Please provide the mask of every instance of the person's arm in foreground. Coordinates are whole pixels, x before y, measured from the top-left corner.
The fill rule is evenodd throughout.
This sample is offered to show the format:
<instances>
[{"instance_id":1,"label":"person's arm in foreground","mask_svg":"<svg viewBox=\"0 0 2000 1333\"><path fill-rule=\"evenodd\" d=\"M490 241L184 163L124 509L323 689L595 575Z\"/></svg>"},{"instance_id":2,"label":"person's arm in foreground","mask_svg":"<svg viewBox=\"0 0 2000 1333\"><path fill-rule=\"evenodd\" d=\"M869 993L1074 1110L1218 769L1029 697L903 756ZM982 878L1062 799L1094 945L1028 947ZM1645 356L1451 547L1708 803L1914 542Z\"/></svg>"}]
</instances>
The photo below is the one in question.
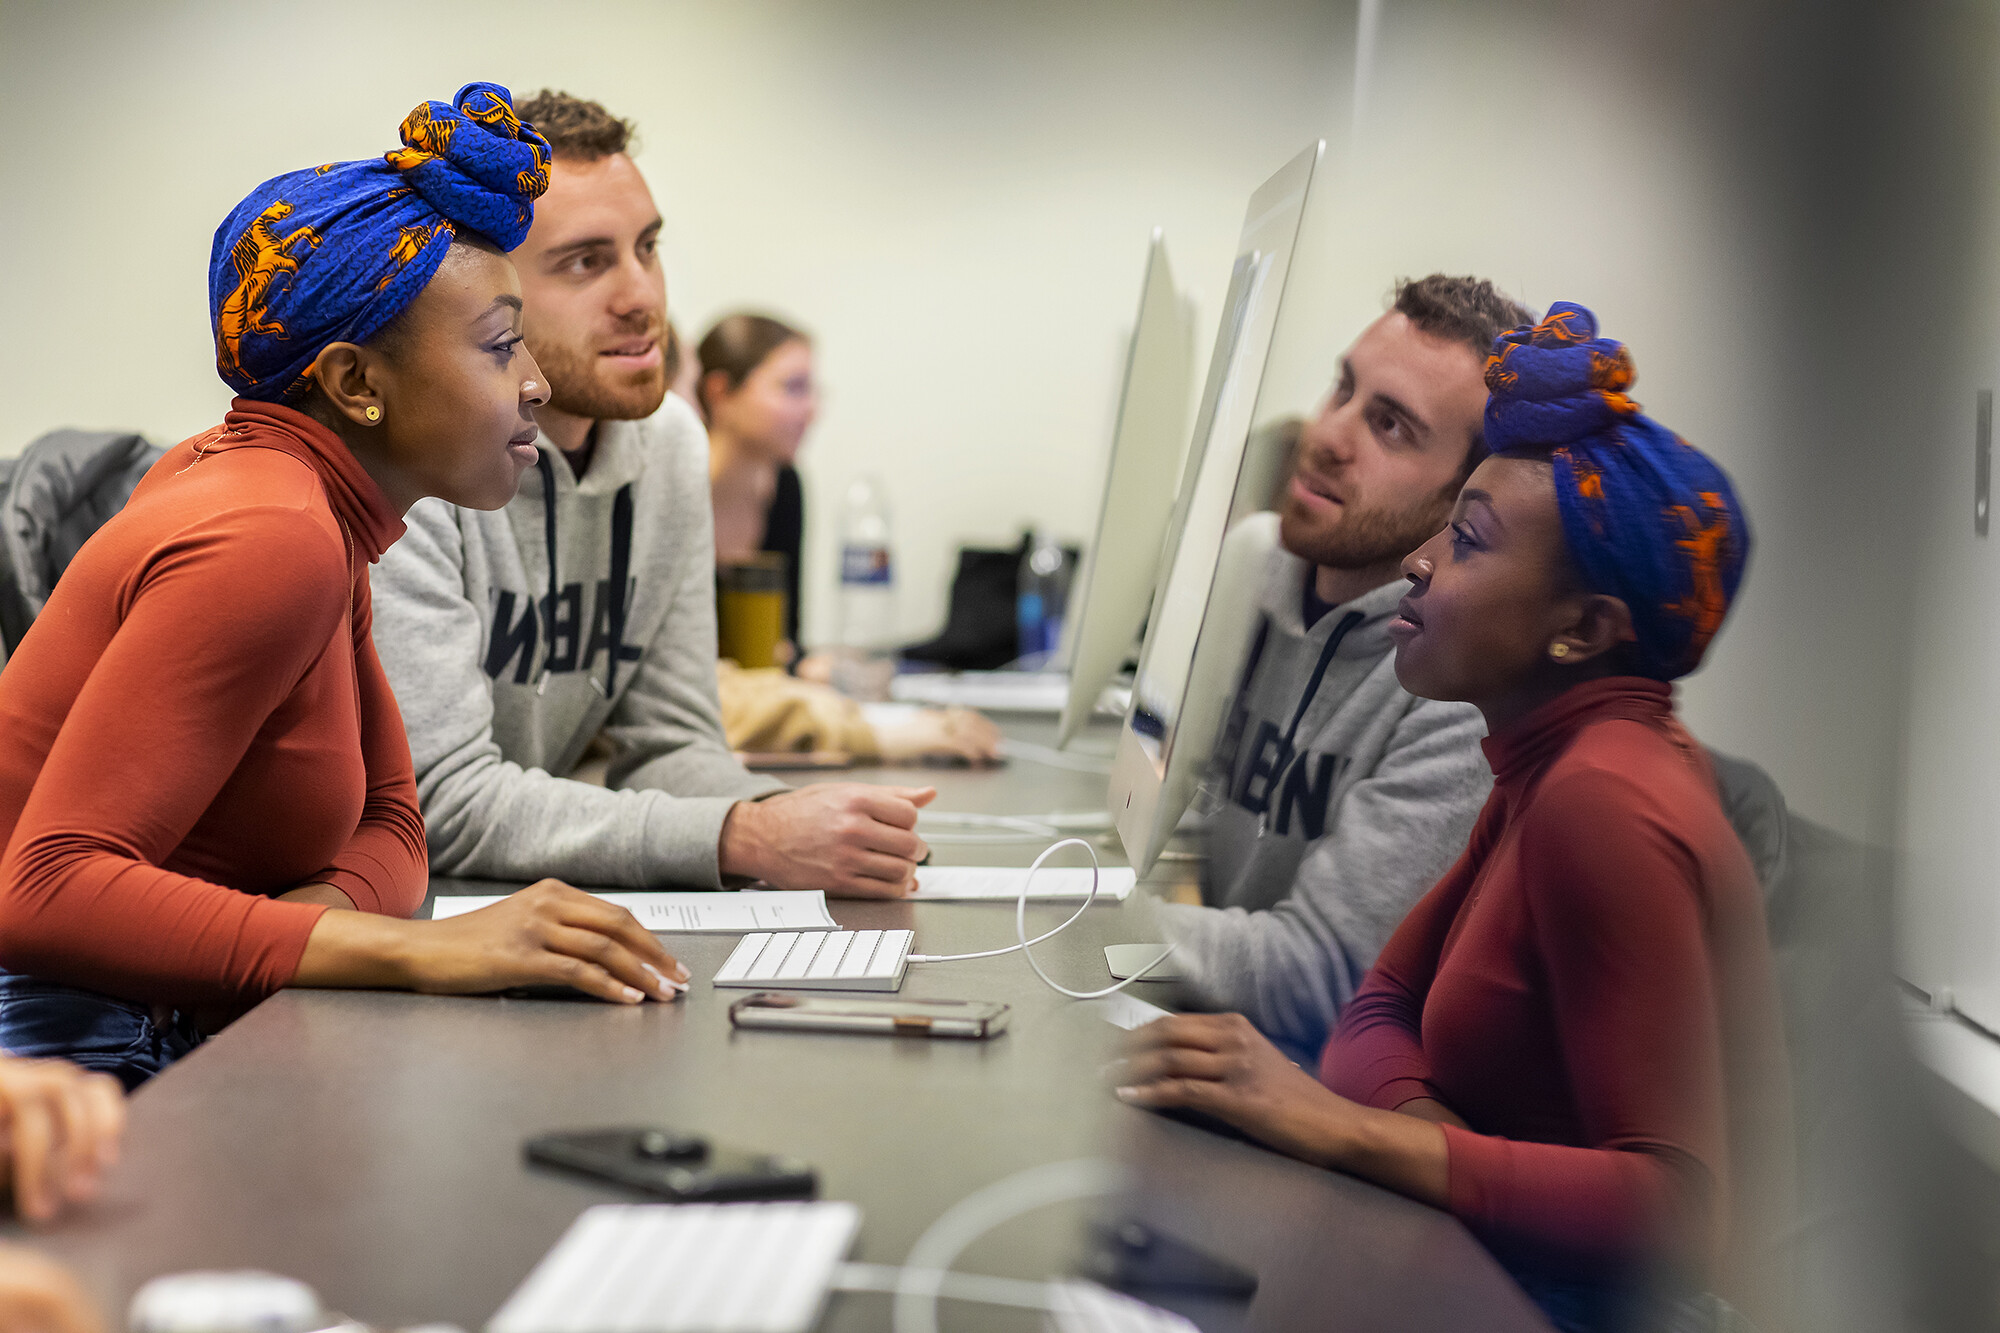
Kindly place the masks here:
<instances>
[{"instance_id":1,"label":"person's arm in foreground","mask_svg":"<svg viewBox=\"0 0 2000 1333\"><path fill-rule=\"evenodd\" d=\"M66 1204L87 1202L97 1195L104 1171L116 1163L125 1121L125 1095L117 1080L59 1060L32 1060L0 1055L0 1183L12 1192L16 1214L31 1223L49 1220ZM104 1333L107 1322L73 1275L61 1265L25 1246L0 1245L0 1333Z\"/></svg>"},{"instance_id":2,"label":"person's arm in foreground","mask_svg":"<svg viewBox=\"0 0 2000 1333\"><path fill-rule=\"evenodd\" d=\"M53 1260L21 1246L0 1244L0 1333L105 1333L107 1322L72 1273Z\"/></svg>"},{"instance_id":3,"label":"person's arm in foreground","mask_svg":"<svg viewBox=\"0 0 2000 1333\"><path fill-rule=\"evenodd\" d=\"M62 1060L28 1059L0 1054L0 1186L11 1193L17 1215L32 1222L49 1220L66 1204L87 1202L96 1196L104 1172L117 1161L125 1120L125 1098L118 1080Z\"/></svg>"}]
</instances>

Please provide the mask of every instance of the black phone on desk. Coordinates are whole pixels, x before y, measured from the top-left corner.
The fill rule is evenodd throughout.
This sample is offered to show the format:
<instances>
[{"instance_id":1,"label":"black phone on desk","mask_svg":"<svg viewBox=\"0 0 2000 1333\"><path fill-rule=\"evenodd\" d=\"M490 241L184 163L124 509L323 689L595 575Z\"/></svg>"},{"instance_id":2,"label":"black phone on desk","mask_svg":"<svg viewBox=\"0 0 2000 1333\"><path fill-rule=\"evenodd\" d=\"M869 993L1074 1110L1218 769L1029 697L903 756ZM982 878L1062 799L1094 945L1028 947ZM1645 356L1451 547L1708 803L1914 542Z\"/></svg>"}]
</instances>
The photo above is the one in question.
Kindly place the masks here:
<instances>
[{"instance_id":1,"label":"black phone on desk","mask_svg":"<svg viewBox=\"0 0 2000 1333\"><path fill-rule=\"evenodd\" d=\"M528 1161L575 1172L679 1202L711 1202L768 1199L809 1199L817 1195L817 1174L811 1166L796 1159L717 1144L700 1135L653 1127L632 1127L550 1133L530 1139L523 1148Z\"/></svg>"}]
</instances>

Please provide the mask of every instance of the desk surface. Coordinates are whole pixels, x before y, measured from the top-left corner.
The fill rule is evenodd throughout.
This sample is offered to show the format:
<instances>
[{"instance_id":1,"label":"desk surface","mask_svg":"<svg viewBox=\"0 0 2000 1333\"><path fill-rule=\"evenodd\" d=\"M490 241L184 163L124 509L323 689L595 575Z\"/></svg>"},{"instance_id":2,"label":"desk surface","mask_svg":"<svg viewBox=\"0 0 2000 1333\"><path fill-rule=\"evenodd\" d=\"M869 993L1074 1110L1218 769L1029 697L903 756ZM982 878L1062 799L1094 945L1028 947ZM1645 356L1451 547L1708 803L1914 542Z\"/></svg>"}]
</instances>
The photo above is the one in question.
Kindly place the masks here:
<instances>
[{"instance_id":1,"label":"desk surface","mask_svg":"<svg viewBox=\"0 0 2000 1333\"><path fill-rule=\"evenodd\" d=\"M439 998L383 993L290 990L268 1001L136 1094L126 1154L102 1202L40 1236L115 1311L147 1277L197 1267L263 1267L309 1281L333 1307L380 1326L444 1319L477 1330L584 1206L618 1197L611 1190L523 1165L521 1141L544 1130L655 1122L802 1157L820 1167L823 1196L857 1201L865 1214L857 1259L894 1264L932 1220L967 1193L1029 1166L1108 1153L1126 1160L1135 1181L1129 1206L1162 1228L1259 1271L1263 1283L1247 1314L1222 1323L1245 1328L1544 1329L1538 1315L1473 1239L1450 1217L1373 1187L1117 1105L1097 1075L1118 1034L1095 1012L1046 990L1018 956L911 968L904 995L1001 999L1014 1007L1012 1030L987 1044L731 1030L725 1008L739 994L707 985L735 936L669 936L697 979L686 1002L627 1009L580 1002ZM1004 771L937 773L943 809L1017 814L1086 809L1102 799L1102 778L1019 761ZM842 926L915 928L921 952L965 952L1013 941L1012 907L995 904L834 903ZM965 1254L966 1269L1034 1278L1064 1269L1073 1251L1077 1209L1053 1209L1000 1228ZM1149 938L1138 901L1094 908L1036 956L1078 988L1106 983L1100 946ZM823 1327L832 1331L887 1327L885 1297L838 1295ZM940 862L1026 863L1038 845L939 845ZM950 1328L1027 1328L1021 1313L951 1307ZM492 892L492 885L439 881L437 892ZM1044 930L1070 908L1031 908ZM909 781L909 774L878 770L870 780ZM1165 986L1134 989L1164 1001Z\"/></svg>"}]
</instances>

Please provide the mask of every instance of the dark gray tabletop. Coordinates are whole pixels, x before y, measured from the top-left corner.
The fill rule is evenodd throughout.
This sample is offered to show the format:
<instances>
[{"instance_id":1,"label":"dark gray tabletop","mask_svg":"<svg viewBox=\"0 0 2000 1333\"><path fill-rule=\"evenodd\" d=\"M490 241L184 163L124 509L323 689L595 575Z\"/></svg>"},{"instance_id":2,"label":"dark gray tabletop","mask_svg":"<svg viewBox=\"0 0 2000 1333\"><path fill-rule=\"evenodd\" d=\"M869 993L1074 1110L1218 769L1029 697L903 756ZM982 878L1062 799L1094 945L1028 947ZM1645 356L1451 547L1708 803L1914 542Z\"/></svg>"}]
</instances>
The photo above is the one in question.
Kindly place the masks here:
<instances>
[{"instance_id":1,"label":"dark gray tabletop","mask_svg":"<svg viewBox=\"0 0 2000 1333\"><path fill-rule=\"evenodd\" d=\"M1117 1105L1099 1074L1119 1034L1097 1011L1048 991L1019 956L911 968L904 996L1000 999L1014 1007L1011 1030L987 1043L731 1030L725 1012L736 993L707 985L735 936L667 936L697 980L685 1002L628 1009L590 1003L298 990L271 998L135 1096L126 1155L102 1202L40 1234L115 1311L147 1277L194 1267L263 1267L308 1281L336 1308L380 1326L444 1319L477 1330L584 1206L621 1197L608 1188L525 1166L520 1144L540 1131L622 1124L664 1124L803 1158L820 1168L823 1196L857 1201L865 1216L856 1259L895 1264L929 1223L966 1194L1033 1165L1112 1154L1131 1168L1134 1192L1119 1205L1190 1242L1258 1271L1262 1286L1247 1312L1221 1310L1213 1328L1544 1329L1538 1315L1474 1240L1450 1217L1371 1186ZM934 773L941 809L1017 814L1101 808L1104 777L1018 760L1002 771ZM1013 906L996 904L833 903L842 926L914 928L920 952L965 952L1013 942ZM965 1253L967 1271L1044 1278L1072 1262L1083 1205L1047 1209L1001 1227ZM1128 904L1096 906L1036 956L1077 990L1109 984L1100 947L1151 938L1137 897ZM833 1331L887 1327L885 1297L837 1295L824 1326ZM1026 864L1040 843L940 844L939 862ZM947 1328L1030 1328L1022 1313L949 1306ZM1037 906L1029 923L1046 930L1071 908ZM490 892L496 886L440 880L436 892ZM878 771L851 776L908 783L909 772ZM1168 1003L1168 987L1142 984L1134 992ZM1042 740L1044 726L1009 729Z\"/></svg>"}]
</instances>

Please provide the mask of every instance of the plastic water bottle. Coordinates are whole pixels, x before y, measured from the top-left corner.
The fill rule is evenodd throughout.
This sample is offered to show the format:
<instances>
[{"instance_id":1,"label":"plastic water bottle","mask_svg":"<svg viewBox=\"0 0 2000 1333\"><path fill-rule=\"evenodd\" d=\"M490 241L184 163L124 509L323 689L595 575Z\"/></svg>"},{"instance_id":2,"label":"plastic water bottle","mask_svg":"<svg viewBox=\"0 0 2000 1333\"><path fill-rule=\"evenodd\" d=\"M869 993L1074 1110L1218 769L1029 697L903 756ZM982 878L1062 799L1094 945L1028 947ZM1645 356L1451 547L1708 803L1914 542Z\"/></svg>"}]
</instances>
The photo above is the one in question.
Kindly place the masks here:
<instances>
[{"instance_id":1,"label":"plastic water bottle","mask_svg":"<svg viewBox=\"0 0 2000 1333\"><path fill-rule=\"evenodd\" d=\"M1029 665L1041 665L1058 648L1061 639L1070 575L1068 555L1056 540L1038 531L1032 535L1027 556L1021 563L1018 576L1017 613L1018 657L1035 660Z\"/></svg>"},{"instance_id":2,"label":"plastic water bottle","mask_svg":"<svg viewBox=\"0 0 2000 1333\"><path fill-rule=\"evenodd\" d=\"M839 645L864 652L884 651L894 644L897 634L896 598L890 510L883 487L874 476L863 476L849 485L844 502L841 533L842 542Z\"/></svg>"}]
</instances>

